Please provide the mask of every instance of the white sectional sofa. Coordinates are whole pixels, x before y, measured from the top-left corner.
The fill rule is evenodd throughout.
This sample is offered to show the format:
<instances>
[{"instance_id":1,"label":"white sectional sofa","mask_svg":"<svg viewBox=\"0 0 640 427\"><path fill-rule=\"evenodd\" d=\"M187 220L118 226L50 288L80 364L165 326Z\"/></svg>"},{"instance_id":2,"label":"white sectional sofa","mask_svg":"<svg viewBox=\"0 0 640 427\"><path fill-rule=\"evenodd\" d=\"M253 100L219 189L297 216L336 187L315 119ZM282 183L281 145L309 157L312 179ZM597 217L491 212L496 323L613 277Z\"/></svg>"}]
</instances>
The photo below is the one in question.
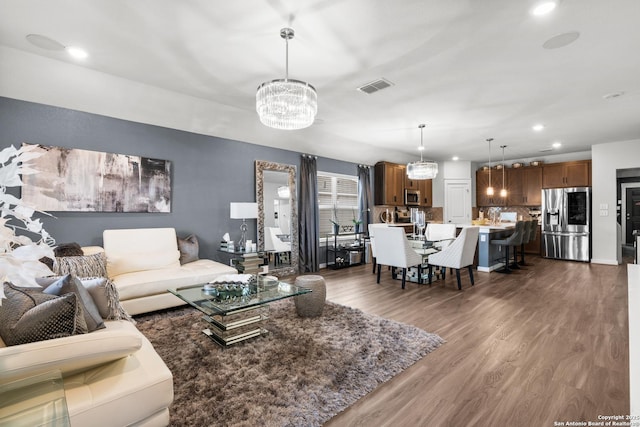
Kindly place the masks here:
<instances>
[{"instance_id":1,"label":"white sectional sofa","mask_svg":"<svg viewBox=\"0 0 640 427\"><path fill-rule=\"evenodd\" d=\"M55 370L62 372L66 403L71 426L109 427L114 426L169 426L169 406L173 400L173 381L172 374L149 342L130 321L123 320L105 320L105 328L90 333L6 347L0 338L0 385ZM15 403L16 408L5 408L5 412L19 411L29 407L35 398L30 394Z\"/></svg>"},{"instance_id":2,"label":"white sectional sofa","mask_svg":"<svg viewBox=\"0 0 640 427\"><path fill-rule=\"evenodd\" d=\"M103 244L107 262L107 275L116 285L122 305L130 315L134 315L177 306L184 305L184 301L167 292L167 288L193 285L208 282L221 275L238 273L235 268L212 260L201 259L181 264L175 228L141 228L139 229L124 229L104 230L103 235Z\"/></svg>"}]
</instances>

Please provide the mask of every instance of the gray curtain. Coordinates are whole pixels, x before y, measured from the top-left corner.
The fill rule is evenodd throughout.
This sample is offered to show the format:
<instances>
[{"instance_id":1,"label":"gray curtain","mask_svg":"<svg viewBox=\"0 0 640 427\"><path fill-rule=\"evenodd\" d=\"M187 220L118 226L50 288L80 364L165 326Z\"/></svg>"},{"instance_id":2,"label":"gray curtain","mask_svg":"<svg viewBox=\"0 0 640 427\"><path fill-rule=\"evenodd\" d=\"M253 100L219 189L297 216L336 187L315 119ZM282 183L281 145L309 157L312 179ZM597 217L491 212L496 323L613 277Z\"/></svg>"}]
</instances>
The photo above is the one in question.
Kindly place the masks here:
<instances>
[{"instance_id":1,"label":"gray curtain","mask_svg":"<svg viewBox=\"0 0 640 427\"><path fill-rule=\"evenodd\" d=\"M300 174L299 221L299 231L300 247L299 252L300 264L300 272L317 272L319 269L319 218L317 182L317 166L316 157L307 155L302 155Z\"/></svg>"},{"instance_id":2,"label":"gray curtain","mask_svg":"<svg viewBox=\"0 0 640 427\"><path fill-rule=\"evenodd\" d=\"M371 185L371 167L364 165L358 165L358 202L359 210L361 213L363 224L363 230L368 231L368 226L372 221L372 213L373 211Z\"/></svg>"}]
</instances>

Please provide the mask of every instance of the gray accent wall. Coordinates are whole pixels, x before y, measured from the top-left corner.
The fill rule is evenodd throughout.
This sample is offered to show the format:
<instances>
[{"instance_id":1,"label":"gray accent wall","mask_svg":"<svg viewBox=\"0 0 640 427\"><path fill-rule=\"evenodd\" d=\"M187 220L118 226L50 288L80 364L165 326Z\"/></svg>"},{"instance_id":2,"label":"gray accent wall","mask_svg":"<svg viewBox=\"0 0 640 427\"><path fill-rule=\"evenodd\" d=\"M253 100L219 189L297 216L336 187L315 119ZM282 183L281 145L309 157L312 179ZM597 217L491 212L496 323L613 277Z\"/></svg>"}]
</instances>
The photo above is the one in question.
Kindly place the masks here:
<instances>
[{"instance_id":1,"label":"gray accent wall","mask_svg":"<svg viewBox=\"0 0 640 427\"><path fill-rule=\"evenodd\" d=\"M50 106L0 97L0 149L10 145L18 146L23 142L46 145L142 156L172 161L172 213L121 213L51 212L56 218L42 217L45 228L59 243L76 242L84 246L102 244L102 230L109 229L156 227L174 227L180 237L193 233L197 234L200 245L200 257L228 263L228 256L216 251L224 232L229 232L233 240L239 240L241 221L229 219L229 203L255 201L255 159L295 165L299 173L301 153L197 134ZM357 176L357 164L326 158L318 158L318 170ZM256 240L256 220L250 220L247 238Z\"/></svg>"}]
</instances>

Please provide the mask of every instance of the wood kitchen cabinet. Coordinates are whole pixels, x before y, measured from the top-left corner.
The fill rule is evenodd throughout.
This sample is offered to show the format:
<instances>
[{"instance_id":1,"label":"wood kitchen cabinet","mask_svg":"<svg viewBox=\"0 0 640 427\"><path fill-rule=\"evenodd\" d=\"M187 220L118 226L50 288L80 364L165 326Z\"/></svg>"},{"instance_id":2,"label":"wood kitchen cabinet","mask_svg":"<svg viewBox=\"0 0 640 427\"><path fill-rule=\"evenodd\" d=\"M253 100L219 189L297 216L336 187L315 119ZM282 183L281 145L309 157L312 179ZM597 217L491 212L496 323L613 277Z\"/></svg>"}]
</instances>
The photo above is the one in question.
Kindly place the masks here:
<instances>
[{"instance_id":1,"label":"wood kitchen cabinet","mask_svg":"<svg viewBox=\"0 0 640 427\"><path fill-rule=\"evenodd\" d=\"M543 166L543 188L553 188L574 187L589 186L591 181L590 176L590 172L591 160L578 161L547 164Z\"/></svg>"},{"instance_id":2,"label":"wood kitchen cabinet","mask_svg":"<svg viewBox=\"0 0 640 427\"><path fill-rule=\"evenodd\" d=\"M425 207L432 207L432 179L427 179L425 180L421 180L413 181L418 183L418 189L420 192L420 206Z\"/></svg>"},{"instance_id":3,"label":"wood kitchen cabinet","mask_svg":"<svg viewBox=\"0 0 640 427\"><path fill-rule=\"evenodd\" d=\"M375 164L374 173L374 204L379 205L400 206L404 205L404 193L406 166L387 162L379 162Z\"/></svg>"},{"instance_id":4,"label":"wood kitchen cabinet","mask_svg":"<svg viewBox=\"0 0 640 427\"><path fill-rule=\"evenodd\" d=\"M494 195L489 197L486 193L486 189L490 185L489 178L489 170L478 170L476 173L476 204L478 207L493 206L506 206L506 199L499 196L500 191L502 187L502 170L491 170L491 185L494 189Z\"/></svg>"},{"instance_id":5,"label":"wood kitchen cabinet","mask_svg":"<svg viewBox=\"0 0 640 427\"><path fill-rule=\"evenodd\" d=\"M541 167L528 166L519 168L509 168L506 170L507 174L507 186L508 192L507 201L507 205L512 206L541 206L541 193L542 187L543 171Z\"/></svg>"}]
</instances>

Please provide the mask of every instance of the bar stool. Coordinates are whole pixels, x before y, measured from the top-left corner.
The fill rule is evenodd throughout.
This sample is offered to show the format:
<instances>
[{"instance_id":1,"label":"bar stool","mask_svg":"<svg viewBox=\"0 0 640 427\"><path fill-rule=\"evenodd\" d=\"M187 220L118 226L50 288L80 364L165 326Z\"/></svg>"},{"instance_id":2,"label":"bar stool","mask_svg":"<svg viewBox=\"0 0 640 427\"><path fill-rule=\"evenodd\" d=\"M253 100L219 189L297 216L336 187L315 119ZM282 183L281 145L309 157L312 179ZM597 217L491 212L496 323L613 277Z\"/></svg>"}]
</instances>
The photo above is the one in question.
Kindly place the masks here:
<instances>
[{"instance_id":1,"label":"bar stool","mask_svg":"<svg viewBox=\"0 0 640 427\"><path fill-rule=\"evenodd\" d=\"M531 221L523 221L524 223L521 235L519 241L514 243L515 244L514 249L514 260L512 264L511 263L511 268L516 269L520 269L520 265L522 265L518 263L517 248L520 245L521 253L521 259L524 255L524 243L528 243L529 237L531 230Z\"/></svg>"},{"instance_id":2,"label":"bar stool","mask_svg":"<svg viewBox=\"0 0 640 427\"><path fill-rule=\"evenodd\" d=\"M510 246L514 246L514 248L521 244L522 237L524 225L525 221L517 221L515 227L514 232L509 236L503 239L494 239L489 242L493 245L504 246L505 248L505 261L504 266L501 270L497 270L497 272L504 273L508 274L512 272L509 263L509 250Z\"/></svg>"},{"instance_id":3,"label":"bar stool","mask_svg":"<svg viewBox=\"0 0 640 427\"><path fill-rule=\"evenodd\" d=\"M527 263L526 264L524 257L524 245L535 240L537 236L538 222L537 218L530 221L530 224L529 231L526 242L523 239L523 243L521 246L521 261L518 263L521 265L531 265Z\"/></svg>"}]
</instances>

